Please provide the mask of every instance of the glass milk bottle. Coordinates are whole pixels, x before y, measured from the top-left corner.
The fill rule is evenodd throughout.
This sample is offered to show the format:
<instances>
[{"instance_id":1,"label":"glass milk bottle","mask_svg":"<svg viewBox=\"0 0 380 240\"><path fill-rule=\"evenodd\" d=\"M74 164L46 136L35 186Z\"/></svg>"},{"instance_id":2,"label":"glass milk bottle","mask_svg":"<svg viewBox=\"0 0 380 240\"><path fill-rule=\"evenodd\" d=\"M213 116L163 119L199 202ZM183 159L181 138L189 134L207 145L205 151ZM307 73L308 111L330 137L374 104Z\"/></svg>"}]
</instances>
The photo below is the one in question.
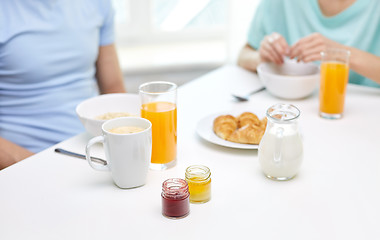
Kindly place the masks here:
<instances>
[{"instance_id":1,"label":"glass milk bottle","mask_svg":"<svg viewBox=\"0 0 380 240\"><path fill-rule=\"evenodd\" d=\"M274 180L288 180L293 178L297 173L301 165L303 157L303 144L298 129L298 124L297 122L300 115L299 109L290 104L276 104L268 109L266 114L268 121L265 133L259 145L258 154L259 160L262 170L267 177Z\"/></svg>"}]
</instances>

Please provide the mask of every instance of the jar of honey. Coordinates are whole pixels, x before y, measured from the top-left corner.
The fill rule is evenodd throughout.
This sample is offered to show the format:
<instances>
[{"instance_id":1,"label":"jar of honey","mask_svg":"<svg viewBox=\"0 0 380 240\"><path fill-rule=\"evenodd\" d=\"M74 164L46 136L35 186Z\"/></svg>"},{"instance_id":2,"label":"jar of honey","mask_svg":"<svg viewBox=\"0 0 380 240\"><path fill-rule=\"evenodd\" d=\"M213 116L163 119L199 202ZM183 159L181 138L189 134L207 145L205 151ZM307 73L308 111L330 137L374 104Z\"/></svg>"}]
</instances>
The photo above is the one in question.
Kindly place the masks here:
<instances>
[{"instance_id":1,"label":"jar of honey","mask_svg":"<svg viewBox=\"0 0 380 240\"><path fill-rule=\"evenodd\" d=\"M187 182L189 187L190 197L190 202L193 203L203 203L208 202L211 198L211 173L209 168L205 166L201 165L192 165L187 168L185 174L185 178Z\"/></svg>"},{"instance_id":2,"label":"jar of honey","mask_svg":"<svg viewBox=\"0 0 380 240\"><path fill-rule=\"evenodd\" d=\"M186 217L189 213L190 209L189 202L189 190L187 182L185 180L178 178L171 178L163 182L162 187L162 214L167 217L172 218L181 218Z\"/></svg>"}]
</instances>

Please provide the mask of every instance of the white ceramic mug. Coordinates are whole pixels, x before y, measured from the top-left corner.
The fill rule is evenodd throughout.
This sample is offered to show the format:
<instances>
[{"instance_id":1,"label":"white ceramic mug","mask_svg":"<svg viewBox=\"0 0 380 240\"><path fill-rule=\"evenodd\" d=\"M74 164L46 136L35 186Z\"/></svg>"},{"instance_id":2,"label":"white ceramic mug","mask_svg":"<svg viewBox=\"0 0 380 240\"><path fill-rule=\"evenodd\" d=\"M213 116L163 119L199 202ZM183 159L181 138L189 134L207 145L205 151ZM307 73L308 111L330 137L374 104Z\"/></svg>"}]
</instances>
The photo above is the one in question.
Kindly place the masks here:
<instances>
[{"instance_id":1,"label":"white ceramic mug","mask_svg":"<svg viewBox=\"0 0 380 240\"><path fill-rule=\"evenodd\" d=\"M96 170L105 171L111 171L113 180L118 187L123 188L132 188L141 186L145 184L151 159L152 143L152 125L150 121L139 117L123 117L109 120L102 125L102 136L98 136L90 139L86 147L86 158L91 167ZM106 165L103 165L92 162L90 158L90 150L92 145L99 142L103 144L106 157ZM139 132L120 134L110 132L111 129L127 126L143 128L143 130Z\"/></svg>"}]
</instances>

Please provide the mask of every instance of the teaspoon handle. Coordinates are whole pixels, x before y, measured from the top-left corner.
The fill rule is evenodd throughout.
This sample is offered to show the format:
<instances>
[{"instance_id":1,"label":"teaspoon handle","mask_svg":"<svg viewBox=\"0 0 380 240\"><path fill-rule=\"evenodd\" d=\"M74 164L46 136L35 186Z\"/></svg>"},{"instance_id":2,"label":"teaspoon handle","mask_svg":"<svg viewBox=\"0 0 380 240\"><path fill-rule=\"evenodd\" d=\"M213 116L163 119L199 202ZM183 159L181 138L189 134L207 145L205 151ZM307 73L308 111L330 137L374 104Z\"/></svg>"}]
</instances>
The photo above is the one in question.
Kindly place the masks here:
<instances>
[{"instance_id":1,"label":"teaspoon handle","mask_svg":"<svg viewBox=\"0 0 380 240\"><path fill-rule=\"evenodd\" d=\"M249 96L255 93L265 90L265 87L262 87L253 91L248 94Z\"/></svg>"},{"instance_id":2,"label":"teaspoon handle","mask_svg":"<svg viewBox=\"0 0 380 240\"><path fill-rule=\"evenodd\" d=\"M57 148L56 147L55 152L70 156L75 157L86 160L86 156L84 155L69 151L65 150L61 148ZM96 157L91 157L91 160L97 163L99 163L103 165L105 165L108 163L104 160Z\"/></svg>"}]
</instances>

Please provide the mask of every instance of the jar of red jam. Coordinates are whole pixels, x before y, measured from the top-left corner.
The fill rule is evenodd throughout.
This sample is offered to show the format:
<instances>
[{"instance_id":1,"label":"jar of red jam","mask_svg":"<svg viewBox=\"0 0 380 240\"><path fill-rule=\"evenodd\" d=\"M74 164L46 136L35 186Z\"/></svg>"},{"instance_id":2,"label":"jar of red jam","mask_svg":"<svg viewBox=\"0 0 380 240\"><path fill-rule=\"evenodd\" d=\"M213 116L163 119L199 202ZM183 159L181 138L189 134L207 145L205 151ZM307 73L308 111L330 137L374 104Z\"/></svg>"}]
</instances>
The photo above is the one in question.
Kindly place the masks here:
<instances>
[{"instance_id":1,"label":"jar of red jam","mask_svg":"<svg viewBox=\"0 0 380 240\"><path fill-rule=\"evenodd\" d=\"M172 218L182 218L188 215L190 210L189 195L189 191L187 182L183 179L177 178L171 178L163 182L162 187L162 214L167 217Z\"/></svg>"}]
</instances>

